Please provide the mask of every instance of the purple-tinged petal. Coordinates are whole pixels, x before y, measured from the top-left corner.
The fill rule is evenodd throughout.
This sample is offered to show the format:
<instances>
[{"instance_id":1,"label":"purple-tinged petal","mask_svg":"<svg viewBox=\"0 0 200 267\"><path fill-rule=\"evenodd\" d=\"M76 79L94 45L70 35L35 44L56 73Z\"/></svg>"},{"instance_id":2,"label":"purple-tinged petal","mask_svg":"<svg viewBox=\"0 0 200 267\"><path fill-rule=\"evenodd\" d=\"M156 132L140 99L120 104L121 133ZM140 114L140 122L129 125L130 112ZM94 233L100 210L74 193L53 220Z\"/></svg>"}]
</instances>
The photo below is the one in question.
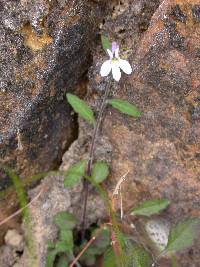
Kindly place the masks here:
<instances>
[{"instance_id":1,"label":"purple-tinged petal","mask_svg":"<svg viewBox=\"0 0 200 267\"><path fill-rule=\"evenodd\" d=\"M112 52L114 56L116 50L118 46L116 42L112 42Z\"/></svg>"}]
</instances>

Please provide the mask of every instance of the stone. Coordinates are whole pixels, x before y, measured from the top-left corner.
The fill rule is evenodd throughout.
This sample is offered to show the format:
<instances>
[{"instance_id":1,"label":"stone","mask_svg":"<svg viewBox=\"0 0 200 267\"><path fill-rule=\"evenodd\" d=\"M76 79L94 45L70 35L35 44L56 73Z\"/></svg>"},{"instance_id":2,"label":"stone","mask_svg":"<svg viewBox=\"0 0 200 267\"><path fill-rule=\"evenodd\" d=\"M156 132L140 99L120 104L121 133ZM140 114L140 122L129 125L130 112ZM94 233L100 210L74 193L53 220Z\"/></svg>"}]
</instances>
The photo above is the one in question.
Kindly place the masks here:
<instances>
[{"instance_id":1,"label":"stone","mask_svg":"<svg viewBox=\"0 0 200 267\"><path fill-rule=\"evenodd\" d=\"M27 247L19 263L21 267L41 267L45 266L48 243L49 240L54 241L57 237L57 228L53 223L53 216L62 211L67 211L72 213L76 216L77 222L77 229L80 229L82 220L82 211L83 198L82 194L83 190L83 186L82 182L71 188L64 188L64 177L59 175L55 176L51 176L43 179L41 184L29 192L30 197L33 198L44 188L46 188L44 193L42 193L41 197L34 202L30 207L31 225L31 232L34 248L32 255ZM85 144L88 136L82 131L79 139L72 144L69 149L64 155L63 162L60 167L60 171L65 171L73 164L79 160L79 152L83 156L87 156ZM98 194L93 192L93 193L89 195L88 202L87 220L86 225L87 227L94 222L97 222L101 216L106 214L106 210L102 199ZM28 226L24 225L24 230L27 237L31 234L26 230ZM104 142L104 147L106 147L106 142ZM108 150L109 148L109 144L107 144Z\"/></svg>"},{"instance_id":2,"label":"stone","mask_svg":"<svg viewBox=\"0 0 200 267\"><path fill-rule=\"evenodd\" d=\"M104 4L96 4L89 1L78 0L54 1L39 0L35 1L7 1L1 1L0 15L1 19L1 62L0 99L0 163L10 166L23 177L43 171L47 171L58 166L64 151L77 135L77 125L73 118L70 114L71 110L66 102L65 96L66 92L73 91L81 80L91 61L90 55L93 42L97 36L97 27L104 14ZM12 183L5 174L1 173L0 182L0 191Z\"/></svg>"},{"instance_id":3,"label":"stone","mask_svg":"<svg viewBox=\"0 0 200 267\"><path fill-rule=\"evenodd\" d=\"M129 76L123 75L121 81L112 85L112 93L113 97L127 100L137 106L142 112L142 117L137 119L123 115L109 107L104 118L101 135L108 139L112 146L112 159L110 180L111 184L109 190L113 190L120 178L128 172L125 180L122 185L123 207L125 212L142 202L151 199L166 198L171 201L171 205L164 214L171 224L175 223L189 217L200 217L200 204L200 164L199 160L200 142L199 136L200 130L199 118L200 72L199 50L200 26L198 19L198 7L199 1L189 0L174 0L172 1L163 1L153 15L147 31L141 33L142 28L136 15L131 21L129 10L123 12L112 21L108 20L102 29L106 31L112 26L109 36L120 44L121 48L125 50L127 54L120 53L122 57L128 57L133 69L133 74ZM98 70L104 60L102 50L96 53L94 63L90 73L89 88L91 95L90 102L95 110L101 96L106 83L105 79L100 77ZM195 245L178 257L179 266L199 266L199 237ZM120 210L120 199L116 207ZM170 266L169 261L165 266Z\"/></svg>"},{"instance_id":4,"label":"stone","mask_svg":"<svg viewBox=\"0 0 200 267\"><path fill-rule=\"evenodd\" d=\"M5 244L12 247L18 249L16 250L21 251L23 247L23 236L15 229L11 229L13 230L8 230L5 236L4 241L5 239Z\"/></svg>"},{"instance_id":5,"label":"stone","mask_svg":"<svg viewBox=\"0 0 200 267\"><path fill-rule=\"evenodd\" d=\"M171 205L162 215L162 219L167 221L171 225L189 217L199 216L200 190L199 179L200 175L199 154L200 149L199 134L200 130L198 113L200 88L199 74L200 70L199 52L200 28L198 20L198 1L192 0L173 0L163 1L159 6L159 1L135 1L139 8L133 12L131 1L123 1L124 6L116 8L113 13L105 22L101 30L108 33L109 37L118 42L122 50L121 55L128 58L133 68L133 73L130 77L123 74L121 82L112 84L112 95L116 98L126 99L137 106L142 112L141 118L133 118L125 116L109 107L103 119L103 124L97 140L95 155L95 159L105 160L111 164L110 168L111 172L106 187L111 196L121 177L128 172L125 180L121 186L122 190L123 208L125 213L145 200L163 198L171 200ZM100 104L107 80L100 77L99 72L100 67L106 57L100 45L94 54L93 65L89 71L88 102L96 112ZM79 137L64 156L62 167L66 168L74 162L87 157L91 138L92 128L85 122L81 120L80 125ZM200 266L199 257L199 237L194 246L185 252L178 255L178 263L183 267L196 267ZM106 211L102 208L101 214L96 214L88 208L88 217L96 221L106 217ZM76 214L80 215L80 203L74 203L74 211L78 210ZM95 200L94 190L90 189L90 199ZM169 267L171 263L164 259L162 266ZM120 201L116 200L116 210L120 210ZM81 188L76 197L80 198ZM128 52L123 54L123 49ZM148 13L149 22L146 18ZM146 16L142 16L146 11Z\"/></svg>"},{"instance_id":6,"label":"stone","mask_svg":"<svg viewBox=\"0 0 200 267\"><path fill-rule=\"evenodd\" d=\"M9 246L4 245L0 247L0 266L3 267L7 267L14 266L14 265L19 258L19 257L16 252L13 248Z\"/></svg>"},{"instance_id":7,"label":"stone","mask_svg":"<svg viewBox=\"0 0 200 267\"><path fill-rule=\"evenodd\" d=\"M0 50L1 64L0 87L0 169L2 164L8 166L24 179L22 183L27 183L25 178L37 173L49 171L58 167L64 152L77 136L78 129L76 119L67 103L65 96L66 92L73 92L80 95L84 95L85 91L84 81L87 70L91 62L91 51L97 37L98 23L102 20L107 6L102 1L98 3L82 0L49 1L43 0L31 1L12 1L2 0L0 4L0 19L1 23L0 30L0 37L1 45ZM12 213L18 203L17 196L10 194L1 196L0 213L0 221ZM1 193L13 184L10 178L4 171L0 170L0 188ZM5 232L1 230L0 243ZM34 182L28 182L29 186ZM83 85L77 87L78 83Z\"/></svg>"}]
</instances>

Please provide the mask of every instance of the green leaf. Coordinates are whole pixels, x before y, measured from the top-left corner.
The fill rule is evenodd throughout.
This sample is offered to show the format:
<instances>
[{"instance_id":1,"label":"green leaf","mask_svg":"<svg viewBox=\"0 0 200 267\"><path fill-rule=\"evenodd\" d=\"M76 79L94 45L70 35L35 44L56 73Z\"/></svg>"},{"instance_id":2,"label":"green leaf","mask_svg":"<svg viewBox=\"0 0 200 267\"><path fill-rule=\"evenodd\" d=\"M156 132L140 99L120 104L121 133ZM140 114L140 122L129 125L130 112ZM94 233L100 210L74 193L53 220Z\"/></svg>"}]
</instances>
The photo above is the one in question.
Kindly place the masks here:
<instances>
[{"instance_id":1,"label":"green leaf","mask_svg":"<svg viewBox=\"0 0 200 267\"><path fill-rule=\"evenodd\" d=\"M53 251L48 252L46 260L45 267L53 267L54 266L54 262L57 254L58 253L57 250L53 250Z\"/></svg>"},{"instance_id":2,"label":"green leaf","mask_svg":"<svg viewBox=\"0 0 200 267\"><path fill-rule=\"evenodd\" d=\"M94 242L93 241L92 247L96 249L96 254L99 255L105 252L105 251L109 245L111 240L110 235L110 230L108 229L103 229L100 234L99 234ZM99 229L100 228L93 230L92 236L96 236L96 234Z\"/></svg>"},{"instance_id":3,"label":"green leaf","mask_svg":"<svg viewBox=\"0 0 200 267\"><path fill-rule=\"evenodd\" d=\"M92 124L96 123L95 122L95 120L93 112L89 106L82 100L78 97L72 94L68 93L66 96L69 103L73 108L76 113L77 113L88 122Z\"/></svg>"},{"instance_id":4,"label":"green leaf","mask_svg":"<svg viewBox=\"0 0 200 267\"><path fill-rule=\"evenodd\" d=\"M65 243L66 245L67 251L71 251L69 252L73 251L74 243L73 238L73 234L71 230L61 230L59 234L59 240Z\"/></svg>"},{"instance_id":5,"label":"green leaf","mask_svg":"<svg viewBox=\"0 0 200 267\"><path fill-rule=\"evenodd\" d=\"M101 36L101 40L102 46L106 53L107 53L107 49L111 50L111 44L109 40L106 36L102 35Z\"/></svg>"},{"instance_id":6,"label":"green leaf","mask_svg":"<svg viewBox=\"0 0 200 267\"><path fill-rule=\"evenodd\" d=\"M104 162L96 162L93 166L91 175L93 179L96 183L100 183L104 181L107 177L109 173L108 165Z\"/></svg>"},{"instance_id":7,"label":"green leaf","mask_svg":"<svg viewBox=\"0 0 200 267\"><path fill-rule=\"evenodd\" d=\"M56 244L56 249L59 253L63 252L64 253L69 251L69 249L67 248L69 248L67 243L64 241L58 241Z\"/></svg>"},{"instance_id":8,"label":"green leaf","mask_svg":"<svg viewBox=\"0 0 200 267\"><path fill-rule=\"evenodd\" d=\"M60 256L56 265L56 267L67 267L69 262L69 258L68 260L67 256L63 255L61 256Z\"/></svg>"},{"instance_id":9,"label":"green leaf","mask_svg":"<svg viewBox=\"0 0 200 267\"><path fill-rule=\"evenodd\" d=\"M64 184L65 187L71 187L78 183L84 175L85 174L85 170L87 163L88 162L84 160L77 163L70 167L65 175Z\"/></svg>"},{"instance_id":10,"label":"green leaf","mask_svg":"<svg viewBox=\"0 0 200 267\"><path fill-rule=\"evenodd\" d=\"M152 215L157 214L161 211L165 209L170 203L170 201L166 199L162 199L158 200L154 200L146 201L140 205L136 208L132 210L130 214L133 215L151 216Z\"/></svg>"},{"instance_id":11,"label":"green leaf","mask_svg":"<svg viewBox=\"0 0 200 267\"><path fill-rule=\"evenodd\" d=\"M168 252L174 253L187 248L191 246L193 244L194 240L197 235L197 231L199 227L199 219L195 218L191 219L188 219L182 222L179 222L177 225L173 226L170 232L167 246L166 246L165 250L168 254Z\"/></svg>"},{"instance_id":12,"label":"green leaf","mask_svg":"<svg viewBox=\"0 0 200 267\"><path fill-rule=\"evenodd\" d=\"M121 112L121 113L126 114L130 116L139 117L141 116L141 112L136 108L138 107L136 107L128 102L129 101L118 99L111 99L107 100L107 103L111 105L116 109Z\"/></svg>"},{"instance_id":13,"label":"green leaf","mask_svg":"<svg viewBox=\"0 0 200 267\"><path fill-rule=\"evenodd\" d=\"M62 212L57 213L54 217L53 220L54 224L58 226L60 228L58 229L65 230L71 230L75 227L76 223L76 219L74 215L70 213L62 211Z\"/></svg>"},{"instance_id":14,"label":"green leaf","mask_svg":"<svg viewBox=\"0 0 200 267\"><path fill-rule=\"evenodd\" d=\"M152 261L152 259L149 253L142 247L138 245L136 246L137 245L133 246L133 266L136 267L146 267L150 266L150 265Z\"/></svg>"},{"instance_id":15,"label":"green leaf","mask_svg":"<svg viewBox=\"0 0 200 267\"><path fill-rule=\"evenodd\" d=\"M103 262L102 266L105 267L116 267L117 265L116 261L116 257L112 247L110 247L105 253L103 258Z\"/></svg>"},{"instance_id":16,"label":"green leaf","mask_svg":"<svg viewBox=\"0 0 200 267\"><path fill-rule=\"evenodd\" d=\"M110 238L110 231L107 229L103 229L99 235L97 235L97 231L99 231L99 227L92 232L92 236L97 236L95 240L92 244L85 252L81 257L81 260L84 261L85 264L90 265L94 265L96 258L98 255L102 255L106 251L110 244L111 239ZM83 246L84 248L84 243Z\"/></svg>"}]
</instances>

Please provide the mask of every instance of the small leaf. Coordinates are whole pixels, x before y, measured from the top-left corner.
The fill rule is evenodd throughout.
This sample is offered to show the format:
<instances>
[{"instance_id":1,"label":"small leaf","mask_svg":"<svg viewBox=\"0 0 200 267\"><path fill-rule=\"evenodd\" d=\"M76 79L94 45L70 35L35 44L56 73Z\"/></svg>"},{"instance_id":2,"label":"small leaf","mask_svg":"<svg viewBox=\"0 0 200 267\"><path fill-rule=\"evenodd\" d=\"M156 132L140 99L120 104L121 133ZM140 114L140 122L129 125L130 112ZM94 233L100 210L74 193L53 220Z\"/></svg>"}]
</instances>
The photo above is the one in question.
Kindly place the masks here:
<instances>
[{"instance_id":1,"label":"small leaf","mask_svg":"<svg viewBox=\"0 0 200 267\"><path fill-rule=\"evenodd\" d=\"M137 245L138 246L133 246L133 265L131 266L138 267L146 267L150 266L150 265L152 261L150 254L142 247Z\"/></svg>"},{"instance_id":2,"label":"small leaf","mask_svg":"<svg viewBox=\"0 0 200 267\"><path fill-rule=\"evenodd\" d=\"M70 167L65 175L64 184L65 187L71 187L78 183L84 175L85 174L85 170L87 163L88 162L84 160L77 163Z\"/></svg>"},{"instance_id":3,"label":"small leaf","mask_svg":"<svg viewBox=\"0 0 200 267\"><path fill-rule=\"evenodd\" d=\"M194 240L197 235L197 231L199 227L199 219L195 218L191 219L188 219L182 222L179 222L177 225L173 226L170 232L169 236L168 243L165 250L167 253L170 252L174 253L181 250L185 249L189 247L193 244Z\"/></svg>"},{"instance_id":4,"label":"small leaf","mask_svg":"<svg viewBox=\"0 0 200 267\"><path fill-rule=\"evenodd\" d=\"M69 252L73 251L74 243L73 238L73 234L71 230L61 230L59 234L59 240L65 243L67 251L71 251Z\"/></svg>"},{"instance_id":5,"label":"small leaf","mask_svg":"<svg viewBox=\"0 0 200 267\"><path fill-rule=\"evenodd\" d=\"M58 229L65 230L71 230L75 227L76 223L76 219L73 214L66 212L63 211L58 213L54 216L53 220L54 224L55 224L60 228Z\"/></svg>"},{"instance_id":6,"label":"small leaf","mask_svg":"<svg viewBox=\"0 0 200 267\"><path fill-rule=\"evenodd\" d=\"M151 216L152 215L157 214L161 211L165 209L170 203L170 201L166 199L161 199L159 200L154 200L146 201L138 207L132 210L130 214L133 215Z\"/></svg>"},{"instance_id":7,"label":"small leaf","mask_svg":"<svg viewBox=\"0 0 200 267\"><path fill-rule=\"evenodd\" d=\"M128 102L129 101L118 99L111 99L107 100L107 104L108 102L113 107L119 111L124 114L126 114L130 116L139 117L141 116L141 112L133 105Z\"/></svg>"},{"instance_id":8,"label":"small leaf","mask_svg":"<svg viewBox=\"0 0 200 267\"><path fill-rule=\"evenodd\" d=\"M53 251L48 252L46 260L45 267L53 267L54 266L54 262L57 254L58 253L57 250L53 250Z\"/></svg>"},{"instance_id":9,"label":"small leaf","mask_svg":"<svg viewBox=\"0 0 200 267\"><path fill-rule=\"evenodd\" d=\"M91 174L93 179L96 183L100 183L104 181L107 177L109 173L109 170L107 164L104 162L98 162L94 164L92 169L92 173Z\"/></svg>"},{"instance_id":10,"label":"small leaf","mask_svg":"<svg viewBox=\"0 0 200 267\"><path fill-rule=\"evenodd\" d=\"M56 244L56 249L59 253L63 252L64 253L70 250L68 248L68 243L67 245L65 241L58 241Z\"/></svg>"},{"instance_id":11,"label":"small leaf","mask_svg":"<svg viewBox=\"0 0 200 267\"><path fill-rule=\"evenodd\" d=\"M94 242L93 241L92 248L93 248L97 249L96 250L96 254L99 255L105 252L105 251L109 245L111 240L110 235L110 230L107 229L103 229L100 234L99 234ZM97 231L100 229L98 228L97 230L96 228L92 234L92 236L96 236Z\"/></svg>"},{"instance_id":12,"label":"small leaf","mask_svg":"<svg viewBox=\"0 0 200 267\"><path fill-rule=\"evenodd\" d=\"M112 247L110 247L105 253L103 258L103 262L102 266L105 267L116 267L117 265L116 261L116 257Z\"/></svg>"},{"instance_id":13,"label":"small leaf","mask_svg":"<svg viewBox=\"0 0 200 267\"><path fill-rule=\"evenodd\" d=\"M82 100L78 97L72 94L68 93L66 96L69 103L73 108L76 113L77 113L83 118L90 123L93 124L95 123L95 120L93 112L89 106Z\"/></svg>"},{"instance_id":14,"label":"small leaf","mask_svg":"<svg viewBox=\"0 0 200 267\"><path fill-rule=\"evenodd\" d=\"M102 35L101 36L101 40L102 46L106 53L107 53L107 49L111 50L111 44L109 40L106 36Z\"/></svg>"}]
</instances>

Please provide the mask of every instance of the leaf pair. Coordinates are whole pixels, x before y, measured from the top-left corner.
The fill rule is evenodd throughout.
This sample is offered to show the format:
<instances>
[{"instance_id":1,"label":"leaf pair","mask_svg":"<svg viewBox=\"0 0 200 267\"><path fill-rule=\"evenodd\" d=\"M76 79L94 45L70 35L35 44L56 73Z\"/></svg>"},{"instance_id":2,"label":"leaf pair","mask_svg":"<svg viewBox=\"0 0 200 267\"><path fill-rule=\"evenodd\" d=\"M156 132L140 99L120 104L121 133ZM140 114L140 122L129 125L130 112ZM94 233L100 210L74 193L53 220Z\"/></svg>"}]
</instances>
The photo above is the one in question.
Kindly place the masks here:
<instances>
[{"instance_id":1,"label":"leaf pair","mask_svg":"<svg viewBox=\"0 0 200 267\"><path fill-rule=\"evenodd\" d=\"M64 183L65 187L71 187L80 182L81 178L85 176L86 167L87 165L87 161L84 160L77 163L70 167L65 176ZM91 177L96 183L100 183L104 181L107 177L109 173L108 165L104 162L96 162L93 166L92 168Z\"/></svg>"},{"instance_id":2,"label":"leaf pair","mask_svg":"<svg viewBox=\"0 0 200 267\"><path fill-rule=\"evenodd\" d=\"M89 106L82 100L76 96L68 93L67 95L67 99L70 104L73 108L75 112L79 114L82 118L86 120L88 123L93 124L95 123L95 120L93 112ZM139 117L141 116L141 112L133 105L128 102L129 101L118 99L110 99L106 102L116 109L122 113L130 116Z\"/></svg>"}]
</instances>

